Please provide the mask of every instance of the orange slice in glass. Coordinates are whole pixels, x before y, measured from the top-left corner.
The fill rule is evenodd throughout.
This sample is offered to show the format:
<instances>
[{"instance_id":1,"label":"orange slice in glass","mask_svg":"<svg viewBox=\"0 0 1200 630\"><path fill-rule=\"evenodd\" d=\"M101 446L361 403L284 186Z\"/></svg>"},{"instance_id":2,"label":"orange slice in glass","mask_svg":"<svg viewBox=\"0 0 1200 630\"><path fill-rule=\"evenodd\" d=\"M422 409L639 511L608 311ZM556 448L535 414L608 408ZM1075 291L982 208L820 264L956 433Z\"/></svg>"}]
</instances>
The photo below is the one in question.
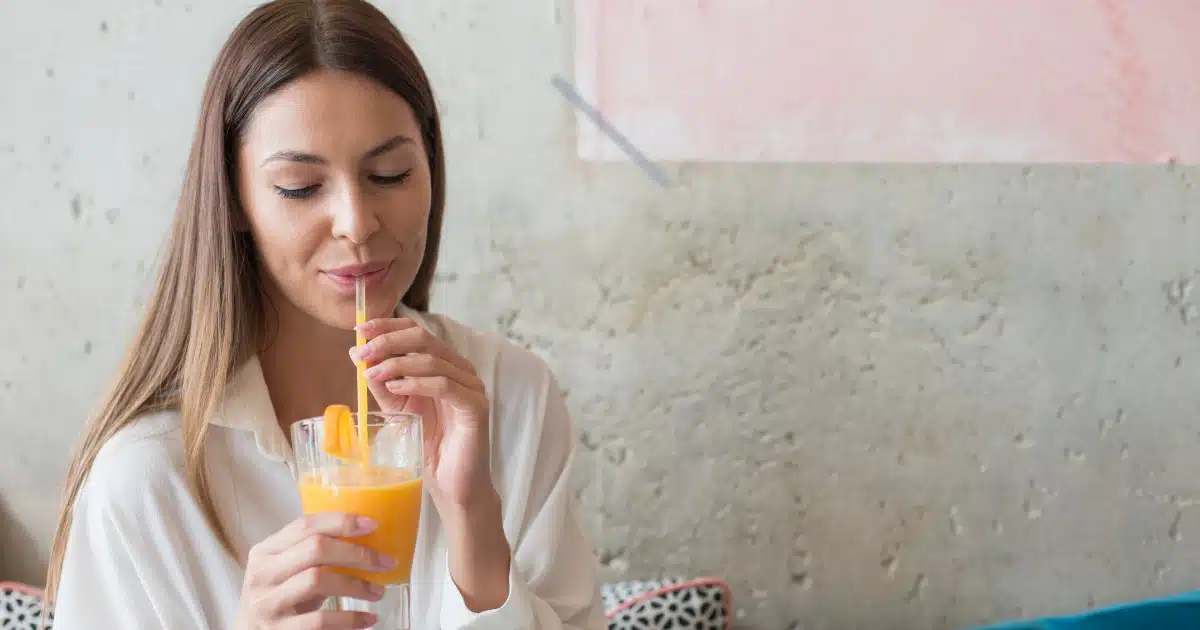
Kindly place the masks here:
<instances>
[{"instance_id":1,"label":"orange slice in glass","mask_svg":"<svg viewBox=\"0 0 1200 630\"><path fill-rule=\"evenodd\" d=\"M345 405L331 405L326 408L323 418L323 438L322 449L326 454L341 459L354 459L359 451L357 429L351 409Z\"/></svg>"}]
</instances>

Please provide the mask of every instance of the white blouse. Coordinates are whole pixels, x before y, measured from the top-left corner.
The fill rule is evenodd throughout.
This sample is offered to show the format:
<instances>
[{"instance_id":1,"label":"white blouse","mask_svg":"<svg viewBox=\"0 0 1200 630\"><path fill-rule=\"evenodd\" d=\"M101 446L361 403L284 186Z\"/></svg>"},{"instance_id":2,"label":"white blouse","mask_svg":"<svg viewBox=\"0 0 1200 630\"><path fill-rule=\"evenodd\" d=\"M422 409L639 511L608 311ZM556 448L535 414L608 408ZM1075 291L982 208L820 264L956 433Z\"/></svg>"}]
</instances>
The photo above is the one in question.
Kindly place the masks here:
<instances>
[{"instance_id":1,"label":"white blouse","mask_svg":"<svg viewBox=\"0 0 1200 630\"><path fill-rule=\"evenodd\" d=\"M55 610L55 628L65 630L84 628L160 628L205 630L231 628L238 605L248 549L302 514L289 443L277 421L257 358L238 370L209 432L206 458L212 498L240 559L231 558L211 531L188 489L178 412L148 414L114 436L102 448L76 501ZM413 628L500 630L604 629L606 625L600 596L597 563L569 480L577 438L562 395L548 367L533 354L493 334L478 333L446 317L404 310L402 314L415 319L474 365L491 399L491 471L503 505L503 528L513 550L508 599L500 608L476 614L467 608L448 571L446 537L430 500L424 501L411 580Z\"/></svg>"}]
</instances>

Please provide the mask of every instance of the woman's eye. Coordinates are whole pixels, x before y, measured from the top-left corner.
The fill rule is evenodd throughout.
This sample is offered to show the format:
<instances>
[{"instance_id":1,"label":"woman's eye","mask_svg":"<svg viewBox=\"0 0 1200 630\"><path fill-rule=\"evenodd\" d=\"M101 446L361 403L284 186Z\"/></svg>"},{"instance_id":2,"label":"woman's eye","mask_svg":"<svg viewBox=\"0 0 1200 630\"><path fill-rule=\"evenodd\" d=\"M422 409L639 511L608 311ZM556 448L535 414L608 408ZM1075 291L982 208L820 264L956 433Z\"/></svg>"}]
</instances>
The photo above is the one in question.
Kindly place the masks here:
<instances>
[{"instance_id":1,"label":"woman's eye","mask_svg":"<svg viewBox=\"0 0 1200 630\"><path fill-rule=\"evenodd\" d=\"M409 177L411 170L394 175L372 175L368 178L375 183L383 185L393 185L401 183Z\"/></svg>"},{"instance_id":2,"label":"woman's eye","mask_svg":"<svg viewBox=\"0 0 1200 630\"><path fill-rule=\"evenodd\" d=\"M289 199L300 199L309 197L313 195L319 186L317 185L314 185L296 189L291 189L278 186L275 186L277 193L282 197Z\"/></svg>"}]
</instances>

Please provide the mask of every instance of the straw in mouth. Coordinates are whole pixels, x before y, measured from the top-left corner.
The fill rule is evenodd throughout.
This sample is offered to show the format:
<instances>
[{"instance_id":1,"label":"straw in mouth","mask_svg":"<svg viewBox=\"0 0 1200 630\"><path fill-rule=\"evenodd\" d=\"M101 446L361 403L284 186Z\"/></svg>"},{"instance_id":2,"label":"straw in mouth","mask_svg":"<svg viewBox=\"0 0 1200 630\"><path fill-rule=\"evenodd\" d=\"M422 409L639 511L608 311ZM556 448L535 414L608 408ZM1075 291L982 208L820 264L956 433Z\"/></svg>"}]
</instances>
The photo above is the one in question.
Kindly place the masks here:
<instances>
[{"instance_id":1,"label":"straw in mouth","mask_svg":"<svg viewBox=\"0 0 1200 630\"><path fill-rule=\"evenodd\" d=\"M356 365L357 375L358 436L363 465L369 461L369 453L367 435L368 392L367 382L363 371L368 367L365 361L359 360ZM366 321L366 308L365 279L363 275L357 275L356 280L355 311L356 326L360 328ZM361 349L366 340L361 330L356 330L356 345Z\"/></svg>"}]
</instances>

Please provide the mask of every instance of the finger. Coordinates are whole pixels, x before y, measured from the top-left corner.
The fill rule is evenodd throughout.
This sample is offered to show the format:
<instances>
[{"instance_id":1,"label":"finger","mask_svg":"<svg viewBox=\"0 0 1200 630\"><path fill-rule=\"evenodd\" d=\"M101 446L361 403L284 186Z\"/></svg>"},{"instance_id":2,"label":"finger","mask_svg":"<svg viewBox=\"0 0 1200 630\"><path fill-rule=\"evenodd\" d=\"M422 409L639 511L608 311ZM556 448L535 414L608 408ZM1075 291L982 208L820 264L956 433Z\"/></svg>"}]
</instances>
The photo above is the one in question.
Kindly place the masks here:
<instances>
[{"instance_id":1,"label":"finger","mask_svg":"<svg viewBox=\"0 0 1200 630\"><path fill-rule=\"evenodd\" d=\"M296 574L282 583L274 590L268 612L276 618L280 618L294 611L300 604L318 598L342 596L371 601L379 601L383 597L384 587L369 583L363 580L317 567L312 567Z\"/></svg>"},{"instance_id":2,"label":"finger","mask_svg":"<svg viewBox=\"0 0 1200 630\"><path fill-rule=\"evenodd\" d=\"M382 572L395 567L397 561L385 555L363 546L326 535L314 535L299 542L288 549L276 555L265 569L268 575L274 576L273 584L279 584L310 568L321 566L336 566L374 572Z\"/></svg>"},{"instance_id":3,"label":"finger","mask_svg":"<svg viewBox=\"0 0 1200 630\"><path fill-rule=\"evenodd\" d=\"M426 376L445 376L471 390L484 391L483 382L473 373L465 371L440 356L423 353L413 353L384 360L366 371L365 376L373 381L384 382L407 377Z\"/></svg>"},{"instance_id":4,"label":"finger","mask_svg":"<svg viewBox=\"0 0 1200 630\"><path fill-rule=\"evenodd\" d=\"M418 326L415 321L409 318L381 318L371 320L355 326L355 330L361 334L364 344L381 335L416 327ZM356 363L360 360L357 343L349 349L351 357ZM369 360L364 361L366 368L374 364Z\"/></svg>"},{"instance_id":5,"label":"finger","mask_svg":"<svg viewBox=\"0 0 1200 630\"><path fill-rule=\"evenodd\" d=\"M277 554L289 549L305 539L317 535L344 537L362 536L375 530L377 524L369 518L337 512L322 512L304 516L294 521L276 533L256 545L256 551L267 554Z\"/></svg>"},{"instance_id":6,"label":"finger","mask_svg":"<svg viewBox=\"0 0 1200 630\"><path fill-rule=\"evenodd\" d=\"M386 388L386 382L367 379L368 389L372 395L379 403L382 413L413 413L409 408L412 398L405 396L399 396L393 393Z\"/></svg>"},{"instance_id":7,"label":"finger","mask_svg":"<svg viewBox=\"0 0 1200 630\"><path fill-rule=\"evenodd\" d=\"M351 356L357 360L378 362L390 357L414 353L426 353L438 356L467 372L474 373L475 369L473 365L448 347L435 336L422 328L410 327L404 329L379 335L373 338L361 347L351 348Z\"/></svg>"},{"instance_id":8,"label":"finger","mask_svg":"<svg viewBox=\"0 0 1200 630\"><path fill-rule=\"evenodd\" d=\"M387 390L396 395L421 396L445 401L458 408L476 410L486 408L487 404L486 394L468 388L444 376L419 376L390 381L386 383Z\"/></svg>"},{"instance_id":9,"label":"finger","mask_svg":"<svg viewBox=\"0 0 1200 630\"><path fill-rule=\"evenodd\" d=\"M373 613L350 611L318 611L288 618L275 626L279 630L348 630L372 628L377 622L377 617Z\"/></svg>"}]
</instances>

